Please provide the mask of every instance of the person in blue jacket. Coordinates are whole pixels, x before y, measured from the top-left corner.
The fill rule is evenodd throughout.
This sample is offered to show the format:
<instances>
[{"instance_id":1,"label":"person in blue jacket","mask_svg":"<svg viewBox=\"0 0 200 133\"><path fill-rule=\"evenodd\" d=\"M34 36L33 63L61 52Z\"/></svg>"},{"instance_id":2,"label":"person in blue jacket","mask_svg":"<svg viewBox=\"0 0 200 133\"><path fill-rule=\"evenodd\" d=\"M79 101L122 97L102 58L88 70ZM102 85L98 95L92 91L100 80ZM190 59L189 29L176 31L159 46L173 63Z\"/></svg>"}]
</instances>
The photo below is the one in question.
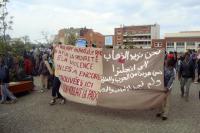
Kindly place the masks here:
<instances>
[{"instance_id":1,"label":"person in blue jacket","mask_svg":"<svg viewBox=\"0 0 200 133\"><path fill-rule=\"evenodd\" d=\"M5 65L3 58L2 54L1 56L0 54L0 82L1 94L1 98L2 96L0 103L2 104L7 103L7 98L10 98L11 102L11 103L15 103L17 100L17 98L10 92L8 88L9 78L9 69L7 65Z\"/></svg>"}]
</instances>

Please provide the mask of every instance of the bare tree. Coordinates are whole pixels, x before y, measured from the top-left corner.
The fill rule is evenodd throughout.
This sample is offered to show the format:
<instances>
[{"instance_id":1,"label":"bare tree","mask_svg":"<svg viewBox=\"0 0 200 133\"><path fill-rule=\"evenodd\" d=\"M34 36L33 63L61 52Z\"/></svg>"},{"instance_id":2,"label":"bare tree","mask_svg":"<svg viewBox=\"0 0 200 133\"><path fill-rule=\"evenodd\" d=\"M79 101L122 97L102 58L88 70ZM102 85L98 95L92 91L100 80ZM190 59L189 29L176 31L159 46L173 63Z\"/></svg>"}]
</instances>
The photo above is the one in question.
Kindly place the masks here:
<instances>
[{"instance_id":1,"label":"bare tree","mask_svg":"<svg viewBox=\"0 0 200 133\"><path fill-rule=\"evenodd\" d=\"M12 30L12 28L13 20L12 22L13 16L12 16L8 19L7 3L10 1L6 0L2 0L0 3L0 33L1 39L5 42L7 41L6 36L7 38L7 30Z\"/></svg>"},{"instance_id":2,"label":"bare tree","mask_svg":"<svg viewBox=\"0 0 200 133\"><path fill-rule=\"evenodd\" d=\"M48 34L50 33L46 31L42 31L41 33L43 37L44 42L45 40L46 45L49 45L53 43L53 39L52 39L50 34Z\"/></svg>"},{"instance_id":3,"label":"bare tree","mask_svg":"<svg viewBox=\"0 0 200 133\"><path fill-rule=\"evenodd\" d=\"M77 38L75 34L74 33L70 33L67 38L69 46L70 45L75 45Z\"/></svg>"},{"instance_id":4,"label":"bare tree","mask_svg":"<svg viewBox=\"0 0 200 133\"><path fill-rule=\"evenodd\" d=\"M30 39L29 36L26 35L26 36L21 37L22 40L24 44L26 44L30 43Z\"/></svg>"}]
</instances>

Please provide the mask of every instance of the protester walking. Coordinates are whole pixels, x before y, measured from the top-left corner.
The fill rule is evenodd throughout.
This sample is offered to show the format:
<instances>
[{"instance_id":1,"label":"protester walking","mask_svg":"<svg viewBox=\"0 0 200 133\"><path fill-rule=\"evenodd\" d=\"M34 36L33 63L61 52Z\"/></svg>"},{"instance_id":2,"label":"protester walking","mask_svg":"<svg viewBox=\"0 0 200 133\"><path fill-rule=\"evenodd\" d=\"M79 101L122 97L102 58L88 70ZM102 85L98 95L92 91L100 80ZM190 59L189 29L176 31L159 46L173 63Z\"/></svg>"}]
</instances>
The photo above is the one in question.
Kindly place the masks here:
<instances>
[{"instance_id":1,"label":"protester walking","mask_svg":"<svg viewBox=\"0 0 200 133\"><path fill-rule=\"evenodd\" d=\"M197 81L199 84L200 80L200 56L198 57L197 58L197 74L198 72L197 77Z\"/></svg>"},{"instance_id":2,"label":"protester walking","mask_svg":"<svg viewBox=\"0 0 200 133\"><path fill-rule=\"evenodd\" d=\"M52 105L56 104L56 100L58 99L62 100L60 102L60 104L64 104L65 102L65 100L60 93L59 90L61 83L59 79L59 73L56 69L56 65L54 61L53 64L54 62L53 66L54 70L53 69L54 73L53 87L52 90L52 99L49 104Z\"/></svg>"},{"instance_id":3,"label":"protester walking","mask_svg":"<svg viewBox=\"0 0 200 133\"><path fill-rule=\"evenodd\" d=\"M180 82L181 90L181 97L185 97L185 100L188 101L189 99L189 91L191 83L194 81L195 77L195 65L193 61L191 60L190 55L189 53L185 53L184 58L185 59L181 62L180 66L179 75L178 73L178 78Z\"/></svg>"},{"instance_id":4,"label":"protester walking","mask_svg":"<svg viewBox=\"0 0 200 133\"><path fill-rule=\"evenodd\" d=\"M170 103L170 96L172 88L173 82L175 79L176 71L174 67L174 60L169 58L168 58L165 64L164 71L164 85L166 93L166 97L163 102L159 112L157 115L157 117L162 117L162 120L167 120L168 115L169 111Z\"/></svg>"},{"instance_id":5,"label":"protester walking","mask_svg":"<svg viewBox=\"0 0 200 133\"><path fill-rule=\"evenodd\" d=\"M10 92L8 88L9 78L9 69L7 65L6 66L3 60L3 58L4 57L0 56L0 85L2 98L0 103L3 104L7 102L7 98L10 98L11 102L11 103L15 103L17 100L17 98Z\"/></svg>"},{"instance_id":6,"label":"protester walking","mask_svg":"<svg viewBox=\"0 0 200 133\"><path fill-rule=\"evenodd\" d=\"M40 78L41 82L41 88L42 86L41 92L43 92L43 91L48 89L48 78L49 72L45 64L46 59L47 61L47 56L45 53L42 57L42 61L40 62L39 71Z\"/></svg>"}]
</instances>

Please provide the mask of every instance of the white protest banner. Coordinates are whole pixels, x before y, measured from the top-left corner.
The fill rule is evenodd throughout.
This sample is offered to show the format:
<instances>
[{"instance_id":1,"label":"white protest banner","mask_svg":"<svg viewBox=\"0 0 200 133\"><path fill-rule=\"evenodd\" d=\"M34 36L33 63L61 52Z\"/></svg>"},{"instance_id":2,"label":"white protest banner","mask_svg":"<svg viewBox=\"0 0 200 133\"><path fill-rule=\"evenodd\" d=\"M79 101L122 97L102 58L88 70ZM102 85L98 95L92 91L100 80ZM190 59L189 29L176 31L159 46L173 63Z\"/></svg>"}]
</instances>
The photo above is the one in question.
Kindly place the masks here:
<instances>
[{"instance_id":1,"label":"white protest banner","mask_svg":"<svg viewBox=\"0 0 200 133\"><path fill-rule=\"evenodd\" d=\"M60 90L61 94L69 100L73 101L90 105L96 105L98 96L98 93L101 85L102 65L102 49L94 48L80 48L68 45L57 45L59 46L55 49L54 58L54 59L56 66L57 71L59 71L59 78L61 82L61 86Z\"/></svg>"}]
</instances>

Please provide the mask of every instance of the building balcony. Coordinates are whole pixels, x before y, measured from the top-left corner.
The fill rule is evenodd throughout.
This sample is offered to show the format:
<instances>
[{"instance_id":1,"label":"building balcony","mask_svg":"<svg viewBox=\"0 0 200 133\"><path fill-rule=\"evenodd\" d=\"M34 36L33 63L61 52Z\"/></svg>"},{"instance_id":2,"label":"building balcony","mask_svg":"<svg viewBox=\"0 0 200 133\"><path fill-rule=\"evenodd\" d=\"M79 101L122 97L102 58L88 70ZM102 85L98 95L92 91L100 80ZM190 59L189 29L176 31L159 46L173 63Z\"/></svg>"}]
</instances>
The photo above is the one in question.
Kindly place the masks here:
<instances>
[{"instance_id":1,"label":"building balcony","mask_svg":"<svg viewBox=\"0 0 200 133\"><path fill-rule=\"evenodd\" d=\"M151 42L151 39L139 39L141 40L137 39L139 40L133 40L133 42Z\"/></svg>"},{"instance_id":2,"label":"building balcony","mask_svg":"<svg viewBox=\"0 0 200 133\"><path fill-rule=\"evenodd\" d=\"M127 36L122 38L124 38L124 39L137 40L151 40L151 37L133 37Z\"/></svg>"},{"instance_id":3,"label":"building balcony","mask_svg":"<svg viewBox=\"0 0 200 133\"><path fill-rule=\"evenodd\" d=\"M132 37L137 36L135 37L142 36L151 36L151 34L150 33L146 34L148 33L142 34L125 34L127 33L123 34L123 36L131 36Z\"/></svg>"},{"instance_id":4,"label":"building balcony","mask_svg":"<svg viewBox=\"0 0 200 133\"><path fill-rule=\"evenodd\" d=\"M124 39L123 42L151 42L151 40L149 39L139 39L141 40L137 39L136 40L128 39Z\"/></svg>"},{"instance_id":5,"label":"building balcony","mask_svg":"<svg viewBox=\"0 0 200 133\"><path fill-rule=\"evenodd\" d=\"M126 46L130 47L131 46L135 48L140 48L147 49L151 48L151 45L149 44L127 44Z\"/></svg>"},{"instance_id":6,"label":"building balcony","mask_svg":"<svg viewBox=\"0 0 200 133\"><path fill-rule=\"evenodd\" d=\"M178 48L184 48L186 46L175 46Z\"/></svg>"}]
</instances>

